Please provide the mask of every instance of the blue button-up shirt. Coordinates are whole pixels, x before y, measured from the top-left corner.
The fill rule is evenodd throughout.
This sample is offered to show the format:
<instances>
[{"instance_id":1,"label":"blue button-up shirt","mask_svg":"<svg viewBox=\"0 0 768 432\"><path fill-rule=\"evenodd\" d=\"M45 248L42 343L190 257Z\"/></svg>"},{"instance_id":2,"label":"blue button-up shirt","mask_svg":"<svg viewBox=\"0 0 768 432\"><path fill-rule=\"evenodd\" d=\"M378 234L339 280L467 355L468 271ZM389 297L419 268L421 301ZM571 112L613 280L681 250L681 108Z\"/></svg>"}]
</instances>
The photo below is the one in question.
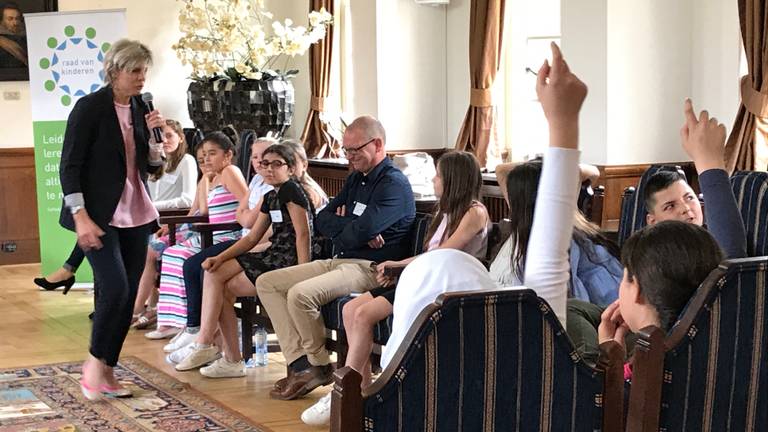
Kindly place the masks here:
<instances>
[{"instance_id":1,"label":"blue button-up shirt","mask_svg":"<svg viewBox=\"0 0 768 432\"><path fill-rule=\"evenodd\" d=\"M337 258L357 258L380 262L388 260L398 260L411 255L411 240L409 236L412 223L415 217L415 204L412 189L405 175L386 158L366 175L360 172L354 172L348 176L340 193L317 215L316 226L320 233L332 239ZM368 242L380 234L384 240L384 247L374 250L368 246ZM336 216L336 210L343 205L346 209L345 216Z\"/></svg>"}]
</instances>

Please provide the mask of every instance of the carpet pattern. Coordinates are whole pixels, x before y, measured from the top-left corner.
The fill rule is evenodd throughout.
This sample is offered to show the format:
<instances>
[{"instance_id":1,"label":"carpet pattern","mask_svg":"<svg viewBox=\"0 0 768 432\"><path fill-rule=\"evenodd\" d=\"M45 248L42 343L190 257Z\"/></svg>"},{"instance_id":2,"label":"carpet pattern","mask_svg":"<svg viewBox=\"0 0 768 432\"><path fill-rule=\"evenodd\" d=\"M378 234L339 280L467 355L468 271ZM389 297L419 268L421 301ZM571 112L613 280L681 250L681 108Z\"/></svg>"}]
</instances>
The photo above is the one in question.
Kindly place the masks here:
<instances>
[{"instance_id":1,"label":"carpet pattern","mask_svg":"<svg viewBox=\"0 0 768 432\"><path fill-rule=\"evenodd\" d=\"M251 422L240 414L210 399L203 394L136 358L126 356L115 369L115 374L119 381L134 392L134 397L93 402L87 401L80 391L81 362L56 364L0 370L0 432L26 432L153 431L176 432L210 431L264 432L268 430Z\"/></svg>"}]
</instances>

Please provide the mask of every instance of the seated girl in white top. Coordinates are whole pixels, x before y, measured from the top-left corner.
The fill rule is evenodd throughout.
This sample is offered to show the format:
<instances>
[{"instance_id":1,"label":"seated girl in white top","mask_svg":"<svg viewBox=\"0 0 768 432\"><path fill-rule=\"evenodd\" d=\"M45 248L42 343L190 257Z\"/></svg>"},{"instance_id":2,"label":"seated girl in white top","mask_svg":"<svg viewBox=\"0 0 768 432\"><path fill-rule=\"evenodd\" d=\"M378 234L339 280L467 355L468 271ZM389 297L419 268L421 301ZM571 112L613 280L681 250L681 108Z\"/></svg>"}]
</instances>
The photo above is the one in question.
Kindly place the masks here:
<instances>
[{"instance_id":1,"label":"seated girl in white top","mask_svg":"<svg viewBox=\"0 0 768 432\"><path fill-rule=\"evenodd\" d=\"M434 218L427 233L425 250L452 249L465 251L482 267L479 260L484 258L487 246L487 237L491 224L487 210L480 201L480 192L482 185L482 176L478 161L470 152L448 152L438 160L436 174L433 180L435 193L439 198ZM399 261L386 261L377 265L377 279L382 286L365 293L347 303L343 309L343 321L349 344L346 365L363 374L362 387L370 385L371 366L369 361L373 345L373 326L391 314L396 291L391 278L385 275L386 269L407 267L416 258L412 257ZM330 392L302 414L302 419L306 424L319 425L327 423L330 419Z\"/></svg>"},{"instance_id":2,"label":"seated girl in white top","mask_svg":"<svg viewBox=\"0 0 768 432\"><path fill-rule=\"evenodd\" d=\"M568 253L573 227L573 219L578 191L579 168L578 133L578 114L588 89L569 69L556 45L552 44L553 64L544 63L539 71L536 90L549 124L550 134L550 146L545 156L528 250L524 276L525 287L535 290L540 297L547 301L565 327L567 288L569 277L569 264ZM393 306L394 321L391 335L382 353L381 366L386 367L393 358L407 332L421 310L444 292L472 289L493 289L497 286L481 263L462 252L454 250L439 250L423 254L404 270L398 286L399 294Z\"/></svg>"},{"instance_id":3,"label":"seated girl in white top","mask_svg":"<svg viewBox=\"0 0 768 432\"><path fill-rule=\"evenodd\" d=\"M166 161L162 169L148 178L149 193L154 205L158 210L175 209L186 209L191 207L194 199L197 185L197 165L194 157L187 152L187 145L181 125L175 120L167 119L163 131L166 140L163 146L166 157Z\"/></svg>"}]
</instances>

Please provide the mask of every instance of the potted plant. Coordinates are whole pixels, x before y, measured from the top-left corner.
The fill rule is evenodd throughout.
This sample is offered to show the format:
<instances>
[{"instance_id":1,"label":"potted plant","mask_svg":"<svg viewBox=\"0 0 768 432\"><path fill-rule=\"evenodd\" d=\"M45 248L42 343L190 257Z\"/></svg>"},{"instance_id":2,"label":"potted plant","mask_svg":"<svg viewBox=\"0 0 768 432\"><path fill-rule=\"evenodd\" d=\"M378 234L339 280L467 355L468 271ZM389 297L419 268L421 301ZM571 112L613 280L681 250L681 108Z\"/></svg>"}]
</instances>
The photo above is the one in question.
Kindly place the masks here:
<instances>
[{"instance_id":1,"label":"potted plant","mask_svg":"<svg viewBox=\"0 0 768 432\"><path fill-rule=\"evenodd\" d=\"M324 38L326 26L332 24L332 16L324 9L308 13L308 27L296 26L289 18L282 22L273 20L273 15L265 9L263 0L182 0L184 4L179 16L179 25L182 36L173 47L182 63L192 67L191 81L187 94L189 113L196 127L206 132L231 124L238 129L254 129L260 136L272 131L281 134L291 123L293 115L294 91L291 79L298 71L288 69L289 60L298 55L303 55L311 45Z\"/></svg>"}]
</instances>

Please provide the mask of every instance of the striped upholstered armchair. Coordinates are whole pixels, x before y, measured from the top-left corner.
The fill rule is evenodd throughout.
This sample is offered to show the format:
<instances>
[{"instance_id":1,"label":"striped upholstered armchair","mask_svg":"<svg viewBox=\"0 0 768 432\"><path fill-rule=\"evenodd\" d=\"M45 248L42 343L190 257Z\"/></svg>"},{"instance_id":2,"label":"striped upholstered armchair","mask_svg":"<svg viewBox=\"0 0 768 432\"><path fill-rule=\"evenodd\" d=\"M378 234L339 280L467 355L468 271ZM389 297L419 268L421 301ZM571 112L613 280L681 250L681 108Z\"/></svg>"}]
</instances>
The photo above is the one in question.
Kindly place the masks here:
<instances>
[{"instance_id":1,"label":"striped upholstered armchair","mask_svg":"<svg viewBox=\"0 0 768 432\"><path fill-rule=\"evenodd\" d=\"M747 246L748 256L768 256L768 173L759 171L744 171L734 173L731 177L731 185L745 225L747 236Z\"/></svg>"},{"instance_id":2,"label":"striped upholstered armchair","mask_svg":"<svg viewBox=\"0 0 768 432\"><path fill-rule=\"evenodd\" d=\"M654 326L641 330L634 354L633 382L631 386L627 422L627 431L725 431L768 430L768 291L768 256L727 261L711 273L689 303L680 320L668 335Z\"/></svg>"},{"instance_id":3,"label":"striped upholstered armchair","mask_svg":"<svg viewBox=\"0 0 768 432\"><path fill-rule=\"evenodd\" d=\"M420 314L393 359L373 385L360 394L360 374L348 367L336 371L332 405L332 431L470 431L493 430L503 431L530 430L574 431L621 430L623 413L622 350L610 342L598 370L587 366L576 352L567 335L549 306L529 289L500 289L491 291L462 292L443 294Z\"/></svg>"}]
</instances>

